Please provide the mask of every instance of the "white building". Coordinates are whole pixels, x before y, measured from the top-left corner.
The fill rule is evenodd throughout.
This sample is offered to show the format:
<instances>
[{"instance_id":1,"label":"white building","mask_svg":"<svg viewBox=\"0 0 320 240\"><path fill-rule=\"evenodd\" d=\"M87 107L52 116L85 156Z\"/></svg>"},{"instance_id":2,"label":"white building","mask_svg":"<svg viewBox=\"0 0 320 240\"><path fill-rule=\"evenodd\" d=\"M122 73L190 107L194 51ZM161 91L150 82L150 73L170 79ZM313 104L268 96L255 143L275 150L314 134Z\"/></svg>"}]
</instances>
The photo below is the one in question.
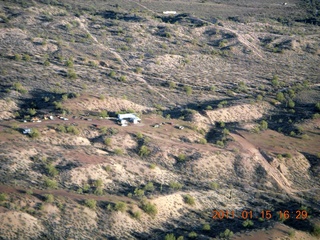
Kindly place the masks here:
<instances>
[{"instance_id":1,"label":"white building","mask_svg":"<svg viewBox=\"0 0 320 240\"><path fill-rule=\"evenodd\" d=\"M169 15L170 14L176 14L178 12L174 11L163 11L163 14Z\"/></svg>"},{"instance_id":2,"label":"white building","mask_svg":"<svg viewBox=\"0 0 320 240\"><path fill-rule=\"evenodd\" d=\"M118 119L120 122L121 124L122 120L126 120L131 122L135 124L139 123L142 120L134 114L130 113L128 114L118 114Z\"/></svg>"}]
</instances>

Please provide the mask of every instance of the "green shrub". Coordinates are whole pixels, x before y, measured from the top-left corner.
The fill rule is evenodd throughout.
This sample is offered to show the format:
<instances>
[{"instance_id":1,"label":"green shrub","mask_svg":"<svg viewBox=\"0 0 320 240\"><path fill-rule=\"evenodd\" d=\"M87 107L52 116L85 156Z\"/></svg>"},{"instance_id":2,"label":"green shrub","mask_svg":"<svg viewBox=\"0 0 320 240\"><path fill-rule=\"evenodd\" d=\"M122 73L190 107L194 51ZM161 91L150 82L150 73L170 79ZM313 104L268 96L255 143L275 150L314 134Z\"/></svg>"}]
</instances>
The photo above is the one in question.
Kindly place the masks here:
<instances>
[{"instance_id":1,"label":"green shrub","mask_svg":"<svg viewBox=\"0 0 320 240\"><path fill-rule=\"evenodd\" d=\"M58 102L54 101L53 104L56 110L61 110L63 107L61 102Z\"/></svg>"},{"instance_id":2,"label":"green shrub","mask_svg":"<svg viewBox=\"0 0 320 240\"><path fill-rule=\"evenodd\" d=\"M276 96L276 98L279 102L283 102L285 99L284 94L282 92L278 92Z\"/></svg>"},{"instance_id":3,"label":"green shrub","mask_svg":"<svg viewBox=\"0 0 320 240\"><path fill-rule=\"evenodd\" d=\"M97 204L96 200L92 199L87 199L87 201L86 199L84 203L85 205L86 206L91 209L95 209Z\"/></svg>"},{"instance_id":4,"label":"green shrub","mask_svg":"<svg viewBox=\"0 0 320 240\"><path fill-rule=\"evenodd\" d=\"M138 219L142 218L141 217L141 212L139 211L134 211L136 212L132 212L132 214L133 218Z\"/></svg>"},{"instance_id":5,"label":"green shrub","mask_svg":"<svg viewBox=\"0 0 320 240\"><path fill-rule=\"evenodd\" d=\"M210 229L211 229L209 224L204 224L202 230L206 231L210 231Z\"/></svg>"},{"instance_id":6,"label":"green shrub","mask_svg":"<svg viewBox=\"0 0 320 240\"><path fill-rule=\"evenodd\" d=\"M320 102L319 102L315 104L315 106L316 110L320 111Z\"/></svg>"},{"instance_id":7,"label":"green shrub","mask_svg":"<svg viewBox=\"0 0 320 240\"><path fill-rule=\"evenodd\" d=\"M46 194L45 197L45 201L48 203L53 203L54 201L54 196L51 194Z\"/></svg>"},{"instance_id":8,"label":"green shrub","mask_svg":"<svg viewBox=\"0 0 320 240\"><path fill-rule=\"evenodd\" d=\"M57 182L54 180L52 180L48 178L46 178L44 182L44 184L46 188L50 188L54 189L57 188Z\"/></svg>"},{"instance_id":9,"label":"green shrub","mask_svg":"<svg viewBox=\"0 0 320 240\"><path fill-rule=\"evenodd\" d=\"M184 89L185 91L188 96L192 94L192 88L189 86L184 86Z\"/></svg>"},{"instance_id":10,"label":"green shrub","mask_svg":"<svg viewBox=\"0 0 320 240\"><path fill-rule=\"evenodd\" d=\"M27 191L26 189L26 194L29 195L33 195L33 191L29 189Z\"/></svg>"},{"instance_id":11,"label":"green shrub","mask_svg":"<svg viewBox=\"0 0 320 240\"><path fill-rule=\"evenodd\" d=\"M114 150L114 153L117 155L123 155L124 153L124 151L122 149L118 148Z\"/></svg>"},{"instance_id":12,"label":"green shrub","mask_svg":"<svg viewBox=\"0 0 320 240\"><path fill-rule=\"evenodd\" d=\"M319 237L320 235L320 225L314 224L313 226L312 235L317 236L315 237Z\"/></svg>"},{"instance_id":13,"label":"green shrub","mask_svg":"<svg viewBox=\"0 0 320 240\"><path fill-rule=\"evenodd\" d=\"M16 54L15 53L14 58L16 61L21 61L22 57L20 54Z\"/></svg>"},{"instance_id":14,"label":"green shrub","mask_svg":"<svg viewBox=\"0 0 320 240\"><path fill-rule=\"evenodd\" d=\"M207 144L207 140L204 138L200 138L199 143L202 144Z\"/></svg>"},{"instance_id":15,"label":"green shrub","mask_svg":"<svg viewBox=\"0 0 320 240\"><path fill-rule=\"evenodd\" d=\"M151 151L146 147L148 146L142 145L139 150L139 153L138 153L140 157L144 157L150 155Z\"/></svg>"},{"instance_id":16,"label":"green shrub","mask_svg":"<svg viewBox=\"0 0 320 240\"><path fill-rule=\"evenodd\" d=\"M169 88L172 89L176 88L176 83L171 81L169 83Z\"/></svg>"},{"instance_id":17,"label":"green shrub","mask_svg":"<svg viewBox=\"0 0 320 240\"><path fill-rule=\"evenodd\" d=\"M70 79L76 79L77 77L77 75L75 71L71 69L70 68L67 72L67 77Z\"/></svg>"},{"instance_id":18,"label":"green shrub","mask_svg":"<svg viewBox=\"0 0 320 240\"><path fill-rule=\"evenodd\" d=\"M106 138L104 141L105 145L107 146L111 146L112 140L111 138Z\"/></svg>"},{"instance_id":19,"label":"green shrub","mask_svg":"<svg viewBox=\"0 0 320 240\"><path fill-rule=\"evenodd\" d=\"M74 126L68 126L66 130L68 133L71 133L75 135L79 135L80 133L80 131Z\"/></svg>"},{"instance_id":20,"label":"green shrub","mask_svg":"<svg viewBox=\"0 0 320 240\"><path fill-rule=\"evenodd\" d=\"M149 182L145 185L144 190L147 191L154 191L155 188L152 182Z\"/></svg>"},{"instance_id":21,"label":"green shrub","mask_svg":"<svg viewBox=\"0 0 320 240\"><path fill-rule=\"evenodd\" d=\"M36 110L33 108L29 108L28 111L28 113L32 116L36 114Z\"/></svg>"},{"instance_id":22,"label":"green shrub","mask_svg":"<svg viewBox=\"0 0 320 240\"><path fill-rule=\"evenodd\" d=\"M103 118L108 117L108 115L107 111L103 110L102 110L99 115L101 116L99 117L105 117Z\"/></svg>"},{"instance_id":23,"label":"green shrub","mask_svg":"<svg viewBox=\"0 0 320 240\"><path fill-rule=\"evenodd\" d=\"M278 87L279 85L279 79L277 75L274 75L271 81L271 82L274 87Z\"/></svg>"},{"instance_id":24,"label":"green shrub","mask_svg":"<svg viewBox=\"0 0 320 240\"><path fill-rule=\"evenodd\" d=\"M176 238L174 234L172 232L171 234L167 234L164 239L167 240L176 240Z\"/></svg>"},{"instance_id":25,"label":"green shrub","mask_svg":"<svg viewBox=\"0 0 320 240\"><path fill-rule=\"evenodd\" d=\"M57 176L59 172L58 171L55 167L55 166L51 164L47 164L45 167L48 175L52 177L53 177Z\"/></svg>"},{"instance_id":26,"label":"green shrub","mask_svg":"<svg viewBox=\"0 0 320 240\"><path fill-rule=\"evenodd\" d=\"M171 181L169 184L169 187L173 189L174 190L178 190L182 188L182 184L179 184L181 183Z\"/></svg>"},{"instance_id":27,"label":"green shrub","mask_svg":"<svg viewBox=\"0 0 320 240\"><path fill-rule=\"evenodd\" d=\"M314 114L313 114L312 118L315 119L319 119L320 117L320 113L316 113Z\"/></svg>"},{"instance_id":28,"label":"green shrub","mask_svg":"<svg viewBox=\"0 0 320 240\"><path fill-rule=\"evenodd\" d=\"M23 59L26 61L30 61L31 59L31 58L28 54L24 54Z\"/></svg>"},{"instance_id":29,"label":"green shrub","mask_svg":"<svg viewBox=\"0 0 320 240\"><path fill-rule=\"evenodd\" d=\"M127 208L127 207L126 203L119 201L121 202L117 202L114 207L114 208L116 211L125 212Z\"/></svg>"},{"instance_id":30,"label":"green shrub","mask_svg":"<svg viewBox=\"0 0 320 240\"><path fill-rule=\"evenodd\" d=\"M142 209L148 214L149 214L149 215L154 217L157 213L157 210L156 205L153 204L149 202L147 202L142 205Z\"/></svg>"},{"instance_id":31,"label":"green shrub","mask_svg":"<svg viewBox=\"0 0 320 240\"><path fill-rule=\"evenodd\" d=\"M2 201L6 201L8 196L6 195L8 194L2 193L0 195L0 203Z\"/></svg>"},{"instance_id":32,"label":"green shrub","mask_svg":"<svg viewBox=\"0 0 320 240\"><path fill-rule=\"evenodd\" d=\"M179 156L177 157L179 162L184 162L186 159L186 155L181 153L182 154L177 155Z\"/></svg>"},{"instance_id":33,"label":"green shrub","mask_svg":"<svg viewBox=\"0 0 320 240\"><path fill-rule=\"evenodd\" d=\"M103 186L103 181L100 179L98 179L94 181L94 186L97 188L99 188Z\"/></svg>"},{"instance_id":34,"label":"green shrub","mask_svg":"<svg viewBox=\"0 0 320 240\"><path fill-rule=\"evenodd\" d=\"M220 140L217 140L216 143L218 146L223 147L224 147L224 142Z\"/></svg>"},{"instance_id":35,"label":"green shrub","mask_svg":"<svg viewBox=\"0 0 320 240\"><path fill-rule=\"evenodd\" d=\"M210 186L211 189L218 189L219 188L219 184L215 182L211 182L209 186Z\"/></svg>"},{"instance_id":36,"label":"green shrub","mask_svg":"<svg viewBox=\"0 0 320 240\"><path fill-rule=\"evenodd\" d=\"M196 238L197 237L197 233L193 231L189 233L188 236L190 238Z\"/></svg>"},{"instance_id":37,"label":"green shrub","mask_svg":"<svg viewBox=\"0 0 320 240\"><path fill-rule=\"evenodd\" d=\"M290 238L294 237L295 235L295 231L293 230L289 230L288 234Z\"/></svg>"},{"instance_id":38,"label":"green shrub","mask_svg":"<svg viewBox=\"0 0 320 240\"><path fill-rule=\"evenodd\" d=\"M242 223L243 227L250 227L254 225L253 221L252 221L248 219L246 220Z\"/></svg>"},{"instance_id":39,"label":"green shrub","mask_svg":"<svg viewBox=\"0 0 320 240\"><path fill-rule=\"evenodd\" d=\"M194 205L195 203L195 199L190 195L188 194L184 196L184 199L185 203L186 203L190 205Z\"/></svg>"},{"instance_id":40,"label":"green shrub","mask_svg":"<svg viewBox=\"0 0 320 240\"><path fill-rule=\"evenodd\" d=\"M295 102L293 100L289 99L288 104L289 108L294 108L295 106Z\"/></svg>"},{"instance_id":41,"label":"green shrub","mask_svg":"<svg viewBox=\"0 0 320 240\"><path fill-rule=\"evenodd\" d=\"M155 169L156 168L156 164L153 163L149 165L150 170L151 169Z\"/></svg>"},{"instance_id":42,"label":"green shrub","mask_svg":"<svg viewBox=\"0 0 320 240\"><path fill-rule=\"evenodd\" d=\"M143 139L143 134L140 132L139 131L136 135L137 138L139 139Z\"/></svg>"},{"instance_id":43,"label":"green shrub","mask_svg":"<svg viewBox=\"0 0 320 240\"><path fill-rule=\"evenodd\" d=\"M264 120L263 119L260 123L260 128L261 130L265 130L268 129L268 123Z\"/></svg>"},{"instance_id":44,"label":"green shrub","mask_svg":"<svg viewBox=\"0 0 320 240\"><path fill-rule=\"evenodd\" d=\"M110 77L114 78L116 75L115 71L111 71L109 74Z\"/></svg>"},{"instance_id":45,"label":"green shrub","mask_svg":"<svg viewBox=\"0 0 320 240\"><path fill-rule=\"evenodd\" d=\"M140 197L144 196L144 190L142 189L136 188L134 191L134 195L138 197Z\"/></svg>"},{"instance_id":46,"label":"green shrub","mask_svg":"<svg viewBox=\"0 0 320 240\"><path fill-rule=\"evenodd\" d=\"M111 166L108 165L104 167L104 170L107 172L111 172L112 170Z\"/></svg>"},{"instance_id":47,"label":"green shrub","mask_svg":"<svg viewBox=\"0 0 320 240\"><path fill-rule=\"evenodd\" d=\"M40 133L37 129L33 128L32 127L30 134L29 132L30 137L34 139L35 138L39 138L40 137Z\"/></svg>"},{"instance_id":48,"label":"green shrub","mask_svg":"<svg viewBox=\"0 0 320 240\"><path fill-rule=\"evenodd\" d=\"M120 76L119 80L122 82L125 82L127 78L125 77L127 76Z\"/></svg>"},{"instance_id":49,"label":"green shrub","mask_svg":"<svg viewBox=\"0 0 320 240\"><path fill-rule=\"evenodd\" d=\"M136 73L141 74L143 70L141 67L137 67L135 70Z\"/></svg>"},{"instance_id":50,"label":"green shrub","mask_svg":"<svg viewBox=\"0 0 320 240\"><path fill-rule=\"evenodd\" d=\"M220 233L220 237L224 238L229 239L234 235L232 231L228 229L227 229L222 233Z\"/></svg>"},{"instance_id":51,"label":"green shrub","mask_svg":"<svg viewBox=\"0 0 320 240\"><path fill-rule=\"evenodd\" d=\"M259 101L262 101L263 100L263 96L259 94L256 99Z\"/></svg>"}]
</instances>

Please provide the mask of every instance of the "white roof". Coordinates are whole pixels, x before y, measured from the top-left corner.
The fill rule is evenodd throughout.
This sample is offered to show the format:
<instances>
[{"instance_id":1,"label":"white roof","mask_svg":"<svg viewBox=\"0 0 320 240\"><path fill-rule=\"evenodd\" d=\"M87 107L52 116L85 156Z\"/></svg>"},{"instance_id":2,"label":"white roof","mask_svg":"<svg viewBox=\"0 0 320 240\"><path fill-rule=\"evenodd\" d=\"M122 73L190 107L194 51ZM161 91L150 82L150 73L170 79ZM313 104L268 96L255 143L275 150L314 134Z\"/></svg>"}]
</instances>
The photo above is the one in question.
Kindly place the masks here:
<instances>
[{"instance_id":1,"label":"white roof","mask_svg":"<svg viewBox=\"0 0 320 240\"><path fill-rule=\"evenodd\" d=\"M127 114L118 114L118 119L122 120L123 119L131 119L134 120L132 119L141 120L141 119L134 114L130 113Z\"/></svg>"}]
</instances>

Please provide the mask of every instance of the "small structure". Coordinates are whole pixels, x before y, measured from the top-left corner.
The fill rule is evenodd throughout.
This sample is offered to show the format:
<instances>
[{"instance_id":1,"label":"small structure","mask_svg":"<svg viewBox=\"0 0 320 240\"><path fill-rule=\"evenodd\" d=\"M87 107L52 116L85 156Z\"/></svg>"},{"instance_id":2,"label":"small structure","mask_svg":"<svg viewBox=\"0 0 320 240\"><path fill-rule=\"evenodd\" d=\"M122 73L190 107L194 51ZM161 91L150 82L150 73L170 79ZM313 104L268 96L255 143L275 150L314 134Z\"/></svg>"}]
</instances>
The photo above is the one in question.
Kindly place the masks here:
<instances>
[{"instance_id":1,"label":"small structure","mask_svg":"<svg viewBox=\"0 0 320 240\"><path fill-rule=\"evenodd\" d=\"M122 120L119 121L119 124L122 126L128 126L128 124L127 120L122 119Z\"/></svg>"},{"instance_id":2,"label":"small structure","mask_svg":"<svg viewBox=\"0 0 320 240\"><path fill-rule=\"evenodd\" d=\"M170 14L176 14L178 12L174 11L163 11L163 14L169 15Z\"/></svg>"},{"instance_id":3,"label":"small structure","mask_svg":"<svg viewBox=\"0 0 320 240\"><path fill-rule=\"evenodd\" d=\"M30 128L26 128L24 129L23 130L23 134L30 134L31 133L31 129Z\"/></svg>"},{"instance_id":4,"label":"small structure","mask_svg":"<svg viewBox=\"0 0 320 240\"><path fill-rule=\"evenodd\" d=\"M134 114L130 113L131 114L118 114L118 120L121 122L123 120L129 121L135 124L139 123L142 120Z\"/></svg>"}]
</instances>

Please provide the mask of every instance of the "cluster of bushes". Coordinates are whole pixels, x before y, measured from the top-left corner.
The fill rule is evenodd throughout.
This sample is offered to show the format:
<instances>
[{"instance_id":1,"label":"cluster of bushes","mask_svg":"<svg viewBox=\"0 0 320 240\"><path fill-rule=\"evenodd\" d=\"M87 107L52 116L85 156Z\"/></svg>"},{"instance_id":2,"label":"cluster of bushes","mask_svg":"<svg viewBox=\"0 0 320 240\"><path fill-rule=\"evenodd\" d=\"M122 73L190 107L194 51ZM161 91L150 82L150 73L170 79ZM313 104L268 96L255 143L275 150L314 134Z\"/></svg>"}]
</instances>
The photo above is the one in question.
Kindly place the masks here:
<instances>
[{"instance_id":1,"label":"cluster of bushes","mask_svg":"<svg viewBox=\"0 0 320 240\"><path fill-rule=\"evenodd\" d=\"M75 135L79 135L80 133L79 129L74 126L68 126L59 125L56 129L61 132L64 133L70 133Z\"/></svg>"}]
</instances>

